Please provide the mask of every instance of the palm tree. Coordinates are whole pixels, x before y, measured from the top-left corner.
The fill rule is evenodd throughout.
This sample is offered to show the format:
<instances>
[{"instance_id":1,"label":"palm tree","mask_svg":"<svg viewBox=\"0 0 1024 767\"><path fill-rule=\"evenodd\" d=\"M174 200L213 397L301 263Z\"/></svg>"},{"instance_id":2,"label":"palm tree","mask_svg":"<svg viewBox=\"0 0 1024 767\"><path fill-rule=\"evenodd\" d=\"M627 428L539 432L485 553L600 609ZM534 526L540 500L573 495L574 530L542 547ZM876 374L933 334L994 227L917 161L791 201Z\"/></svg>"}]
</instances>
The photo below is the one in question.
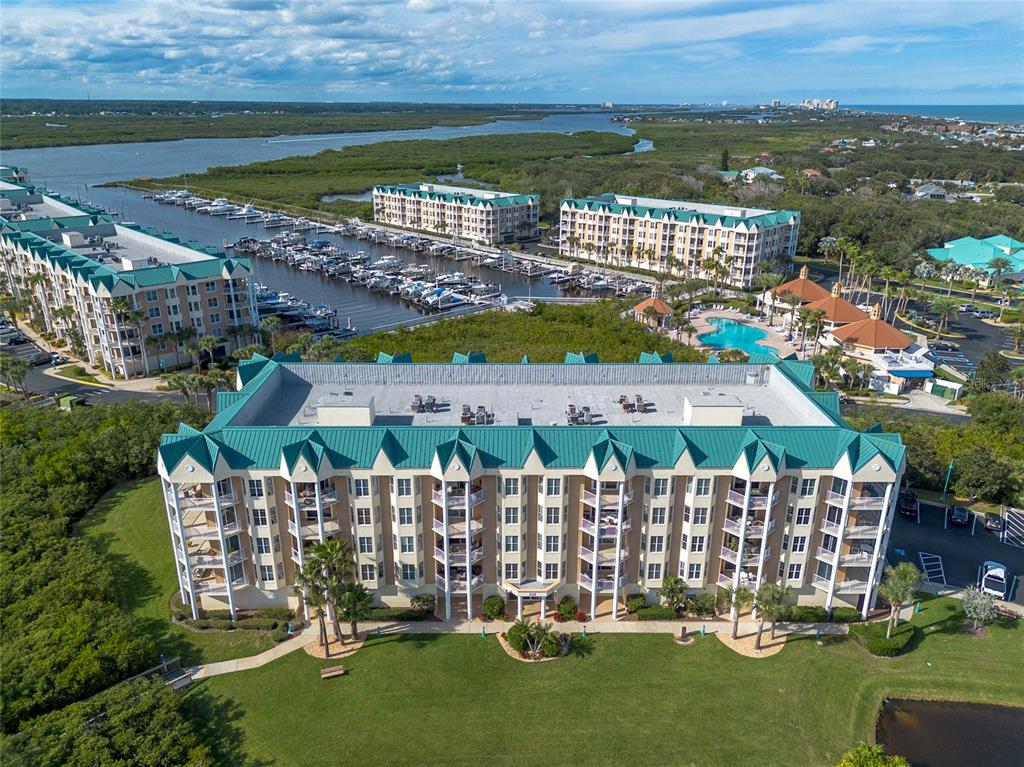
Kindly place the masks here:
<instances>
[{"instance_id":1,"label":"palm tree","mask_svg":"<svg viewBox=\"0 0 1024 767\"><path fill-rule=\"evenodd\" d=\"M206 335L199 339L196 345L200 351L208 353L210 360L210 368L212 368L214 364L214 350L218 345L217 339L211 335Z\"/></svg>"},{"instance_id":2,"label":"palm tree","mask_svg":"<svg viewBox=\"0 0 1024 767\"><path fill-rule=\"evenodd\" d=\"M157 335L150 335L145 338L143 342L144 348L152 351L157 354L158 360L158 368L160 363L158 351L160 346L165 343L165 338L164 334L159 334ZM148 361L147 359L146 370L148 376L149 370Z\"/></svg>"},{"instance_id":3,"label":"palm tree","mask_svg":"<svg viewBox=\"0 0 1024 767\"><path fill-rule=\"evenodd\" d=\"M301 595L304 602L317 616L319 628L318 638L320 647L326 646L328 642L325 615L326 607L325 586L322 579L322 570L309 560L305 564L295 575L295 591Z\"/></svg>"},{"instance_id":4,"label":"palm tree","mask_svg":"<svg viewBox=\"0 0 1024 767\"><path fill-rule=\"evenodd\" d=\"M744 609L752 604L754 599L754 594L750 589L743 585L739 585L735 589L729 588L724 589L724 597L731 607L732 623L732 639L738 639L738 626L740 614Z\"/></svg>"},{"instance_id":5,"label":"palm tree","mask_svg":"<svg viewBox=\"0 0 1024 767\"><path fill-rule=\"evenodd\" d=\"M527 645L530 655L537 656L541 653L541 649L545 643L555 638L555 633L550 623L542 623L538 621L529 626L527 633Z\"/></svg>"},{"instance_id":6,"label":"palm tree","mask_svg":"<svg viewBox=\"0 0 1024 767\"><path fill-rule=\"evenodd\" d=\"M755 650L761 650L761 640L765 622L770 620L771 626L771 638L775 639L775 630L777 621L783 617L788 607L788 602L792 597L793 591L791 587L770 583L764 583L758 590L755 597L755 608L758 612L759 625L755 641Z\"/></svg>"},{"instance_id":7,"label":"palm tree","mask_svg":"<svg viewBox=\"0 0 1024 767\"><path fill-rule=\"evenodd\" d=\"M1011 371L1010 378L1013 385L1013 393L1015 397L1024 398L1024 366L1018 366Z\"/></svg>"},{"instance_id":8,"label":"palm tree","mask_svg":"<svg viewBox=\"0 0 1024 767\"><path fill-rule=\"evenodd\" d=\"M800 350L802 350L805 345L807 332L813 319L813 311L806 308L797 309L797 324L801 332Z\"/></svg>"},{"instance_id":9,"label":"palm tree","mask_svg":"<svg viewBox=\"0 0 1024 767\"><path fill-rule=\"evenodd\" d=\"M758 275L756 282L762 294L773 290L781 284L784 278L782 274L775 272L765 272ZM768 325L773 323L776 306L776 300L772 296L768 305Z\"/></svg>"},{"instance_id":10,"label":"palm tree","mask_svg":"<svg viewBox=\"0 0 1024 767\"><path fill-rule=\"evenodd\" d=\"M953 284L962 267L954 261L951 260L944 263L940 270L940 274L947 283L947 296L951 295Z\"/></svg>"},{"instance_id":11,"label":"palm tree","mask_svg":"<svg viewBox=\"0 0 1024 767\"><path fill-rule=\"evenodd\" d=\"M580 241L579 236L574 233L569 235L566 239L569 247L569 254L570 258L574 257L577 251Z\"/></svg>"},{"instance_id":12,"label":"palm tree","mask_svg":"<svg viewBox=\"0 0 1024 767\"><path fill-rule=\"evenodd\" d=\"M275 350L275 343L277 334L280 330L281 324L280 318L275 316L270 316L263 319L261 323L261 329L267 336L267 344L272 354Z\"/></svg>"},{"instance_id":13,"label":"palm tree","mask_svg":"<svg viewBox=\"0 0 1024 767\"><path fill-rule=\"evenodd\" d=\"M809 323L810 329L814 338L814 344L812 354L817 354L818 349L822 332L823 332L826 319L826 314L824 310L818 309L809 311Z\"/></svg>"},{"instance_id":14,"label":"palm tree","mask_svg":"<svg viewBox=\"0 0 1024 767\"><path fill-rule=\"evenodd\" d=\"M147 353L146 352L146 344L143 338L143 324L147 316L141 311L133 309L125 315L125 322L135 330L137 340L139 341L141 355L143 360L144 370L144 375L148 377L150 374L150 367Z\"/></svg>"},{"instance_id":15,"label":"palm tree","mask_svg":"<svg viewBox=\"0 0 1024 767\"><path fill-rule=\"evenodd\" d=\"M354 642L358 637L358 622L369 617L369 609L372 602L372 597L363 584L358 581L345 586L337 596L336 607L338 619L349 623L351 631L351 637Z\"/></svg>"},{"instance_id":16,"label":"palm tree","mask_svg":"<svg viewBox=\"0 0 1024 767\"><path fill-rule=\"evenodd\" d=\"M166 383L169 388L180 392L188 404L189 398L192 391L192 383L189 376L181 373L175 373L168 377Z\"/></svg>"},{"instance_id":17,"label":"palm tree","mask_svg":"<svg viewBox=\"0 0 1024 767\"><path fill-rule=\"evenodd\" d=\"M336 638L341 641L341 633L338 615L338 604L342 594L354 579L355 562L350 544L345 539L331 538L321 543L316 544L308 551L307 558L322 570L327 598L327 605Z\"/></svg>"},{"instance_id":18,"label":"palm tree","mask_svg":"<svg viewBox=\"0 0 1024 767\"><path fill-rule=\"evenodd\" d=\"M902 562L894 567L886 567L884 574L884 579L878 590L878 595L890 603L890 614L887 628L886 637L891 638L892 631L898 627L900 609L903 604L911 600L915 589L922 577L921 571L911 562Z\"/></svg>"},{"instance_id":19,"label":"palm tree","mask_svg":"<svg viewBox=\"0 0 1024 767\"><path fill-rule=\"evenodd\" d=\"M879 269L879 277L884 281L882 305L882 317L886 316L888 309L890 297L890 284L897 279L898 273L895 268L888 266L884 266Z\"/></svg>"},{"instance_id":20,"label":"palm tree","mask_svg":"<svg viewBox=\"0 0 1024 767\"><path fill-rule=\"evenodd\" d=\"M680 325L678 329L681 332L686 334L688 345L692 345L692 337L697 329L693 323L687 320L684 320L683 324Z\"/></svg>"},{"instance_id":21,"label":"palm tree","mask_svg":"<svg viewBox=\"0 0 1024 767\"><path fill-rule=\"evenodd\" d=\"M1014 351L1019 354L1021 353L1022 345L1024 345L1024 322L1017 322L1010 331L1011 338L1014 346Z\"/></svg>"},{"instance_id":22,"label":"palm tree","mask_svg":"<svg viewBox=\"0 0 1024 767\"><path fill-rule=\"evenodd\" d=\"M194 371L198 371L201 367L201 358L202 350L198 342L193 342L186 345L185 349L188 354Z\"/></svg>"},{"instance_id":23,"label":"palm tree","mask_svg":"<svg viewBox=\"0 0 1024 767\"><path fill-rule=\"evenodd\" d=\"M958 312L958 306L955 300L950 297L940 297L931 300L930 307L938 316L940 321L937 324L935 338L939 338L945 329L950 317L956 316Z\"/></svg>"},{"instance_id":24,"label":"palm tree","mask_svg":"<svg viewBox=\"0 0 1024 767\"><path fill-rule=\"evenodd\" d=\"M1001 277L1004 272L1012 267L1011 261L1005 257L999 256L993 258L986 264L987 268L991 270L992 274L992 280L991 289L994 293L998 289Z\"/></svg>"}]
</instances>

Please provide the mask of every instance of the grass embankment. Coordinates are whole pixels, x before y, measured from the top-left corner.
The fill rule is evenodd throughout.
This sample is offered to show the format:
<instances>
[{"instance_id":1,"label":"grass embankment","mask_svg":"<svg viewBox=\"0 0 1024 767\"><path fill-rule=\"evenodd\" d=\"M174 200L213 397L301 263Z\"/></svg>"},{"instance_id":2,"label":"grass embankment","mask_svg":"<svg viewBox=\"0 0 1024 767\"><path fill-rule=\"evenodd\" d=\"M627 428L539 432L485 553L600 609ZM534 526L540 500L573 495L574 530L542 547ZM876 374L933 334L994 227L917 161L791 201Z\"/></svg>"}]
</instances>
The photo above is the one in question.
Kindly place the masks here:
<instances>
[{"instance_id":1,"label":"grass embankment","mask_svg":"<svg viewBox=\"0 0 1024 767\"><path fill-rule=\"evenodd\" d=\"M794 639L775 657L759 660L739 656L711 637L681 649L666 635L593 635L575 638L572 652L554 663L531 665L509 659L493 637L457 635L414 635L373 638L344 662L349 674L333 683L320 681L318 669L333 664L296 652L259 670L215 677L202 685L235 705L249 758L275 764L308 767L338 764L445 765L552 763L569 765L674 764L697 765L834 765L844 751L860 740L872 741L877 710L884 697L937 698L1024 706L1024 642L1016 625L992 626L989 638L976 639L962 633L958 603L949 599L925 600L908 654L892 659L875 658L849 640L840 640L819 648L811 637ZM645 724L627 713L631 701L640 701L651 717Z\"/></svg>"},{"instance_id":2,"label":"grass embankment","mask_svg":"<svg viewBox=\"0 0 1024 767\"><path fill-rule=\"evenodd\" d=\"M265 633L248 631L214 632L195 631L172 623L170 615L170 599L179 592L167 520L159 480L153 479L122 487L109 493L86 518L79 530L94 542L111 558L125 604L139 619L145 630L153 636L161 653L167 657L181 656L185 664L215 661L256 654L271 647L273 643Z\"/></svg>"},{"instance_id":3,"label":"grass embankment","mask_svg":"<svg viewBox=\"0 0 1024 767\"><path fill-rule=\"evenodd\" d=\"M233 114L216 117L204 115L86 115L63 117L22 116L5 118L4 130L0 140L0 149L8 150L41 147L136 142L170 141L191 138L234 138L418 129L440 126L476 125L494 121L497 112L473 110L399 111L360 112L327 114ZM519 120L540 118L543 113L515 115ZM46 127L47 123L60 125L65 127Z\"/></svg>"},{"instance_id":4,"label":"grass embankment","mask_svg":"<svg viewBox=\"0 0 1024 767\"><path fill-rule=\"evenodd\" d=\"M921 501L940 506L961 506L977 513L1000 512L1000 505L956 495L949 491L944 499L941 492L937 491L924 490L915 488L914 492Z\"/></svg>"},{"instance_id":5,"label":"grass embankment","mask_svg":"<svg viewBox=\"0 0 1024 767\"><path fill-rule=\"evenodd\" d=\"M477 178L476 172L492 172L494 166L510 166L527 161L551 162L557 158L625 153L630 151L636 138L610 133L585 132L572 135L541 133L479 136L447 140L419 140L381 143L347 147L342 150L326 150L315 155L294 157L239 166L212 168L205 173L188 175L188 189L199 194L224 196L237 200L255 200L372 219L372 203L344 200L322 202L321 197L328 194L348 194L364 192L375 184L413 182L455 172L459 163L464 164L466 176ZM181 176L142 183L150 188L178 188L185 184ZM533 190L510 185L505 191L529 192ZM559 194L565 191L564 183Z\"/></svg>"},{"instance_id":6,"label":"grass embankment","mask_svg":"<svg viewBox=\"0 0 1024 767\"><path fill-rule=\"evenodd\" d=\"M585 305L539 305L531 312L488 312L447 320L408 330L374 334L349 340L343 348L343 356L350 361L375 359L378 351L411 353L415 362L450 362L454 352L485 352L488 362L520 362L525 351L531 362L563 362L567 351L597 352L601 362L636 362L640 351L671 352L676 361L703 361L706 356L686 344L670 340L666 335L653 332L641 323L620 319L620 313L633 305L634 301L604 301Z\"/></svg>"},{"instance_id":7,"label":"grass embankment","mask_svg":"<svg viewBox=\"0 0 1024 767\"><path fill-rule=\"evenodd\" d=\"M86 372L82 366L78 365L69 365L55 369L56 374L65 378L96 386L109 387L109 383L100 380L93 375Z\"/></svg>"}]
</instances>

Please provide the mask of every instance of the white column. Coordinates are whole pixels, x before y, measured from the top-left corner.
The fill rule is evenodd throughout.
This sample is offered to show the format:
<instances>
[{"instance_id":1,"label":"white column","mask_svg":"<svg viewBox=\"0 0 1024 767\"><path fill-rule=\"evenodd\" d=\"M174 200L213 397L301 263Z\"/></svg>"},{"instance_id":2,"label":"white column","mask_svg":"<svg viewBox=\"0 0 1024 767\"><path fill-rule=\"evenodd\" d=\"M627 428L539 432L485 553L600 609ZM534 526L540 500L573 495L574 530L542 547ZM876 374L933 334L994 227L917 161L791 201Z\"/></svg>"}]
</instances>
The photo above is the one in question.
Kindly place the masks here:
<instances>
[{"instance_id":1,"label":"white column","mask_svg":"<svg viewBox=\"0 0 1024 767\"><path fill-rule=\"evenodd\" d=\"M897 494L893 493L894 483L886 486L884 501L881 517L879 521L879 529L874 542L873 556L868 578L868 585L861 613L862 619L866 620L873 603L877 586L876 581L880 574L878 568L880 562L883 558L884 553L883 542L893 514Z\"/></svg>"},{"instance_id":2,"label":"white column","mask_svg":"<svg viewBox=\"0 0 1024 767\"><path fill-rule=\"evenodd\" d=\"M546 594L541 597L540 614L541 621L546 620Z\"/></svg>"},{"instance_id":3,"label":"white column","mask_svg":"<svg viewBox=\"0 0 1024 767\"><path fill-rule=\"evenodd\" d=\"M325 536L324 519L322 497L319 481L317 480L314 484L318 526L318 535L320 543L325 542Z\"/></svg>"},{"instance_id":4,"label":"white column","mask_svg":"<svg viewBox=\"0 0 1024 767\"><path fill-rule=\"evenodd\" d=\"M219 493L216 480L211 480L211 486L216 520L225 576L229 611L232 618L235 618L235 612L233 596L233 589L227 550L220 505Z\"/></svg>"},{"instance_id":5,"label":"white column","mask_svg":"<svg viewBox=\"0 0 1024 767\"><path fill-rule=\"evenodd\" d=\"M523 616L523 601L521 592L516 594L517 600L517 619L521 620Z\"/></svg>"},{"instance_id":6,"label":"white column","mask_svg":"<svg viewBox=\"0 0 1024 767\"><path fill-rule=\"evenodd\" d=\"M472 620L473 616L472 611L472 575L471 562L472 546L471 523L472 517L471 490L472 484L470 479L467 479L464 493L466 508L466 538L465 536L466 546L465 558L466 566L466 594L467 604L466 608L467 620Z\"/></svg>"},{"instance_id":7,"label":"white column","mask_svg":"<svg viewBox=\"0 0 1024 767\"><path fill-rule=\"evenodd\" d=\"M442 478L441 487L442 494L443 526L444 574L445 584L445 616L446 620L451 620L452 611L451 596L451 572L449 558L449 515L447 482Z\"/></svg>"},{"instance_id":8,"label":"white column","mask_svg":"<svg viewBox=\"0 0 1024 767\"><path fill-rule=\"evenodd\" d=\"M759 553L758 566L755 584L755 590L761 586L764 573L765 557L769 535L768 529L772 514L776 482L770 482L767 497L767 504L765 514L763 533Z\"/></svg>"},{"instance_id":9,"label":"white column","mask_svg":"<svg viewBox=\"0 0 1024 767\"><path fill-rule=\"evenodd\" d=\"M599 550L600 542L601 488L600 480L596 480L595 486L594 523L593 550L591 597L591 620L596 620L598 580Z\"/></svg>"},{"instance_id":10,"label":"white column","mask_svg":"<svg viewBox=\"0 0 1024 767\"><path fill-rule=\"evenodd\" d=\"M839 558L845 538L845 529L848 522L853 486L853 482L852 477L847 483L847 487L844 499L839 534L837 538L836 550L833 559L833 566L827 594L825 609L831 612L839 566Z\"/></svg>"},{"instance_id":11,"label":"white column","mask_svg":"<svg viewBox=\"0 0 1024 767\"><path fill-rule=\"evenodd\" d=\"M168 482L167 484L173 496L173 503L176 522L184 560L185 578L187 585L191 612L194 620L198 618L198 614L195 591L192 577L191 568L188 558L187 539L185 535L180 507L178 488L177 484Z\"/></svg>"},{"instance_id":12,"label":"white column","mask_svg":"<svg viewBox=\"0 0 1024 767\"><path fill-rule=\"evenodd\" d=\"M748 478L746 481L742 511L739 529L737 552L737 560L733 583L733 591L735 592L739 587L742 568L744 543L746 538L746 527L749 515L752 481ZM735 619L737 610L735 604L735 599L733 599L730 606L730 619ZM728 493L732 486L730 481Z\"/></svg>"},{"instance_id":13,"label":"white column","mask_svg":"<svg viewBox=\"0 0 1024 767\"><path fill-rule=\"evenodd\" d=\"M613 572L613 601L612 614L613 620L617 620L619 588L619 581L621 569L621 557L622 543L624 515L624 498L626 479L624 478L619 484L617 511L617 520L614 569Z\"/></svg>"},{"instance_id":14,"label":"white column","mask_svg":"<svg viewBox=\"0 0 1024 767\"><path fill-rule=\"evenodd\" d=\"M299 558L298 568L304 564L304 547L301 529L301 518L296 486L293 480L289 480L289 487L292 498L291 512L295 527L296 547ZM309 609L304 598L302 602L305 620L309 621Z\"/></svg>"}]
</instances>

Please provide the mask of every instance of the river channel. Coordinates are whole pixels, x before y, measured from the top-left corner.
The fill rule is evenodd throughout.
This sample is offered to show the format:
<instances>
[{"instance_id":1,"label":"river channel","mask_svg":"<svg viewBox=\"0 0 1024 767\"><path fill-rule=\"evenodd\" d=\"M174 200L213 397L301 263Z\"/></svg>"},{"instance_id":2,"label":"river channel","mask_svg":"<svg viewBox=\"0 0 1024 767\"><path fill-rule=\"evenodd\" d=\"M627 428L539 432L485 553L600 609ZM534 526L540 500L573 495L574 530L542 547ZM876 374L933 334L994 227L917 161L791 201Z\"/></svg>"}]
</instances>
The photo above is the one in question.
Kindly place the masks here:
<instances>
[{"instance_id":1,"label":"river channel","mask_svg":"<svg viewBox=\"0 0 1024 767\"><path fill-rule=\"evenodd\" d=\"M258 238L270 237L278 230L266 231L261 225L198 214L179 207L157 203L130 189L96 187L104 182L141 177L160 177L199 172L214 166L242 164L364 144L413 139L447 139L478 135L548 132L572 133L593 130L632 135L633 129L611 121L608 113L572 113L550 115L538 120L502 120L474 126L265 138L208 139L28 149L0 153L0 163L27 167L32 181L56 192L97 205L120 215L121 221L131 221L207 246L221 247L246 235ZM257 280L274 290L285 291L312 304L323 303L337 309L342 321L349 317L361 333L417 322L423 314L395 297L370 292L366 288L311 272L297 270L282 262L254 258ZM393 254L409 262L426 263L438 271L458 270L502 286L503 292L509 296L557 296L557 289L542 279L528 282L517 276L476 265L469 261L458 262L341 236L309 234L310 238L326 239L352 251L365 250L374 260ZM638 141L637 151L649 151L650 147Z\"/></svg>"}]
</instances>

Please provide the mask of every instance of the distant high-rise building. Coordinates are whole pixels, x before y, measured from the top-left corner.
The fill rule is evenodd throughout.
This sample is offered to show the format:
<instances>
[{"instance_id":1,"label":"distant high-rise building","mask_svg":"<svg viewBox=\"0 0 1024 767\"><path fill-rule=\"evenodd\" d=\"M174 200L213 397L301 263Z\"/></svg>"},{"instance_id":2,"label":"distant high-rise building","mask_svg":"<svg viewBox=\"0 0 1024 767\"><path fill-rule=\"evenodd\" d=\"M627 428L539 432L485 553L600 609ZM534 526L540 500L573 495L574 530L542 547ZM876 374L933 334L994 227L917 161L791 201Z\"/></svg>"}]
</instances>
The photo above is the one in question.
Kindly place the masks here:
<instances>
[{"instance_id":1,"label":"distant high-rise building","mask_svg":"<svg viewBox=\"0 0 1024 767\"><path fill-rule=\"evenodd\" d=\"M781 104L781 100L779 99L772 99L771 101L771 105L773 108L777 108L782 105Z\"/></svg>"}]
</instances>

